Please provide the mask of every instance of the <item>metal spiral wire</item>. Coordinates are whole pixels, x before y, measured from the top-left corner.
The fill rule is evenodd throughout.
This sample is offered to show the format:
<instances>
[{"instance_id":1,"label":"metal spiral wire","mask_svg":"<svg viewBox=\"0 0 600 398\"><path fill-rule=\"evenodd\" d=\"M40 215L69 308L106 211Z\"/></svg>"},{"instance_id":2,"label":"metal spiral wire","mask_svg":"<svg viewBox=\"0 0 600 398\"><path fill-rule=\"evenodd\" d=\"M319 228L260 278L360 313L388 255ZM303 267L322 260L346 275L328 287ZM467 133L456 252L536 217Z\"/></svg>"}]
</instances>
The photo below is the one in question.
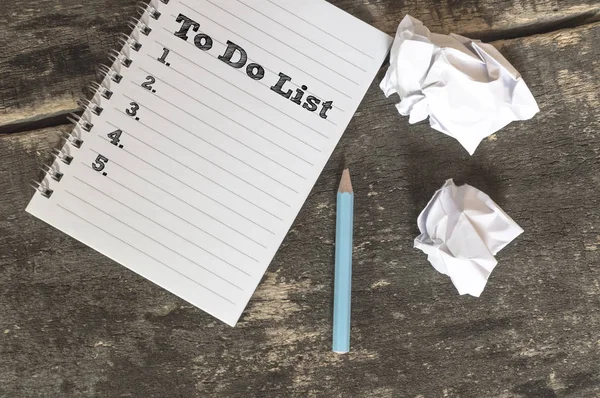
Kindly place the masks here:
<instances>
[{"instance_id":1,"label":"metal spiral wire","mask_svg":"<svg viewBox=\"0 0 600 398\"><path fill-rule=\"evenodd\" d=\"M128 26L133 30L131 31L138 31L142 34L146 36L150 34L152 30L148 25L138 18L133 18L128 22Z\"/></svg>"},{"instance_id":2,"label":"metal spiral wire","mask_svg":"<svg viewBox=\"0 0 600 398\"><path fill-rule=\"evenodd\" d=\"M64 175L64 174L55 168L55 167L47 165L42 165L42 170L53 179L59 183Z\"/></svg>"},{"instance_id":3,"label":"metal spiral wire","mask_svg":"<svg viewBox=\"0 0 600 398\"><path fill-rule=\"evenodd\" d=\"M74 113L71 113L67 118L70 122L74 123L77 126L88 132L91 132L93 125L90 121L86 120L84 116L82 114L81 116Z\"/></svg>"},{"instance_id":4,"label":"metal spiral wire","mask_svg":"<svg viewBox=\"0 0 600 398\"><path fill-rule=\"evenodd\" d=\"M50 180L60 182L64 176L60 164L69 165L75 160L70 148L80 149L85 141L81 138L85 132L91 132L94 126L91 120L92 115L100 116L103 112L102 101L111 99L114 93L111 87L114 84L119 84L123 78L121 67L129 68L132 64L133 60L130 55L131 50L137 52L143 47L139 40L140 35L148 36L153 30L149 25L150 18L158 20L162 14L158 11L158 3L168 4L170 0L150 0L149 4L143 2L137 5L139 16L130 20L127 25L132 29L131 35L121 34L118 40L122 47L121 51L111 50L108 56L112 63L112 67L104 64L97 66L97 71L101 79L100 83L94 81L88 85L87 90L91 95L91 99L80 99L77 103L83 111L81 115L73 113L66 118L75 125L71 133L66 133L61 136L63 144L62 149L52 149L52 161L51 165L45 164L40 169L46 174L42 181L33 180L30 185L44 197L50 198L55 191L49 186Z\"/></svg>"},{"instance_id":5,"label":"metal spiral wire","mask_svg":"<svg viewBox=\"0 0 600 398\"><path fill-rule=\"evenodd\" d=\"M41 182L34 180L33 179L30 185L30 186L36 190L42 195L47 198L50 198L54 191L47 186L43 181Z\"/></svg>"},{"instance_id":6,"label":"metal spiral wire","mask_svg":"<svg viewBox=\"0 0 600 398\"><path fill-rule=\"evenodd\" d=\"M102 65L97 66L97 69L98 73L104 76L109 78L116 83L120 83L123 77L120 73L119 73L112 67L110 67L104 64L100 64Z\"/></svg>"},{"instance_id":7,"label":"metal spiral wire","mask_svg":"<svg viewBox=\"0 0 600 398\"><path fill-rule=\"evenodd\" d=\"M113 94L113 92L107 87L101 84L96 82L92 82L88 87L88 89L92 94L93 97L96 97L98 95L108 100L110 100Z\"/></svg>"}]
</instances>

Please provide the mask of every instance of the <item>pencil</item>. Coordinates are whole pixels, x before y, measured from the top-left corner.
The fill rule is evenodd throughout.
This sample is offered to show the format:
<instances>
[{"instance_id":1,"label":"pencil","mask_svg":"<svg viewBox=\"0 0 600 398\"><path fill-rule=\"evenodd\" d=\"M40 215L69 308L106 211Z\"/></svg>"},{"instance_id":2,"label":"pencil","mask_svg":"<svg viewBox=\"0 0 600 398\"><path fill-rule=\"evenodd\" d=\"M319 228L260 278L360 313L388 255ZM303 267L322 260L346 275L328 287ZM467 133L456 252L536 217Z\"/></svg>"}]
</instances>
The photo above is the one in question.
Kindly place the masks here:
<instances>
[{"instance_id":1,"label":"pencil","mask_svg":"<svg viewBox=\"0 0 600 398\"><path fill-rule=\"evenodd\" d=\"M333 334L333 351L337 353L347 353L350 349L351 290L352 258L353 214L354 195L351 183L349 169L344 169L338 190L337 197L336 234L335 257L334 305Z\"/></svg>"}]
</instances>

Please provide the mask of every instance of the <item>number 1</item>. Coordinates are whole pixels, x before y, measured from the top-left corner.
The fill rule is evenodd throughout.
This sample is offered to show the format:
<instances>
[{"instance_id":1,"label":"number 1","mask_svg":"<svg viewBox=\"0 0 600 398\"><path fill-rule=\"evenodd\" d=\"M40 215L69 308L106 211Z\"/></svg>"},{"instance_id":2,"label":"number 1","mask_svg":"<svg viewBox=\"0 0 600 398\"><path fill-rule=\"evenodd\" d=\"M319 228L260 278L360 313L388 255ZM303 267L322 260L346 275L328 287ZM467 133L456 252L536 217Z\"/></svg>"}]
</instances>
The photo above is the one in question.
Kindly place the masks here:
<instances>
[{"instance_id":1,"label":"number 1","mask_svg":"<svg viewBox=\"0 0 600 398\"><path fill-rule=\"evenodd\" d=\"M159 60L158 61L162 63L167 65L168 66L171 64L167 63L166 64L166 59L170 52L170 50L166 48L163 48L163 53L161 57L157 59Z\"/></svg>"}]
</instances>

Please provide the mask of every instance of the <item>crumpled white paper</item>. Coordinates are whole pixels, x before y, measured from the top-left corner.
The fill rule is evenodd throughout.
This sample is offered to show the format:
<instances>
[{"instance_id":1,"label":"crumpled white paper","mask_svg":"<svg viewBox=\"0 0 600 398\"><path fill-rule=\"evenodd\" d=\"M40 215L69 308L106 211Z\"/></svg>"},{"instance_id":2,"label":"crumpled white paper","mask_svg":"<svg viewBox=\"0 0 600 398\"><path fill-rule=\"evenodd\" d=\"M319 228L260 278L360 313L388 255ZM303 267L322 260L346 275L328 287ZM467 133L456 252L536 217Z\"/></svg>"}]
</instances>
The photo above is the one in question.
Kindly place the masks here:
<instances>
[{"instance_id":1,"label":"crumpled white paper","mask_svg":"<svg viewBox=\"0 0 600 398\"><path fill-rule=\"evenodd\" d=\"M498 263L493 256L524 231L485 193L469 185L456 186L451 178L439 189L418 218L418 226L421 233L415 240L414 246L428 255L428 260L437 271L450 277L459 294L468 294L479 297L483 290L492 271Z\"/></svg>"},{"instance_id":2,"label":"crumpled white paper","mask_svg":"<svg viewBox=\"0 0 600 398\"><path fill-rule=\"evenodd\" d=\"M391 52L389 69L380 86L387 97L395 93L399 94L401 101L397 106L401 115L410 115L409 123L416 123L429 117L431 127L458 140L471 155L483 139L515 120L528 120L540 110L532 94L516 69L491 45L454 34L446 35L432 33L418 20L407 15L400 23Z\"/></svg>"}]
</instances>

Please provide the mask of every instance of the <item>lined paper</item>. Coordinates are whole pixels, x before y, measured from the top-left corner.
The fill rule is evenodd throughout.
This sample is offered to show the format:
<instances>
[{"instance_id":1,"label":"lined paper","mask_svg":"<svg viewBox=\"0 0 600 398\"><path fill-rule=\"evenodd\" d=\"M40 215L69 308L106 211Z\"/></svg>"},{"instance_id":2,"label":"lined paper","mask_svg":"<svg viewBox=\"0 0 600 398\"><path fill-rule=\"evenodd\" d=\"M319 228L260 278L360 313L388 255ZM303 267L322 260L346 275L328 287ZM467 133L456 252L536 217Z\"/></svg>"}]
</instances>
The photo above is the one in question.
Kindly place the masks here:
<instances>
[{"instance_id":1,"label":"lined paper","mask_svg":"<svg viewBox=\"0 0 600 398\"><path fill-rule=\"evenodd\" d=\"M289 0L171 0L167 5L159 3L160 19L148 22L153 31L147 36L140 36L141 50L129 53L133 64L128 68L121 67L122 81L109 84L114 96L102 102L103 113L90 119L93 129L80 135L85 144L79 149L67 144L64 149L75 158L71 164L54 163L65 174L60 182L44 180L54 191L50 199L36 193L27 211L232 326L235 325L388 52L391 38L322 0L295 1ZM227 56L227 49L242 48L246 59L242 63L240 49ZM182 30L186 23L192 24L186 32ZM282 96L290 89L289 98Z\"/></svg>"}]
</instances>

